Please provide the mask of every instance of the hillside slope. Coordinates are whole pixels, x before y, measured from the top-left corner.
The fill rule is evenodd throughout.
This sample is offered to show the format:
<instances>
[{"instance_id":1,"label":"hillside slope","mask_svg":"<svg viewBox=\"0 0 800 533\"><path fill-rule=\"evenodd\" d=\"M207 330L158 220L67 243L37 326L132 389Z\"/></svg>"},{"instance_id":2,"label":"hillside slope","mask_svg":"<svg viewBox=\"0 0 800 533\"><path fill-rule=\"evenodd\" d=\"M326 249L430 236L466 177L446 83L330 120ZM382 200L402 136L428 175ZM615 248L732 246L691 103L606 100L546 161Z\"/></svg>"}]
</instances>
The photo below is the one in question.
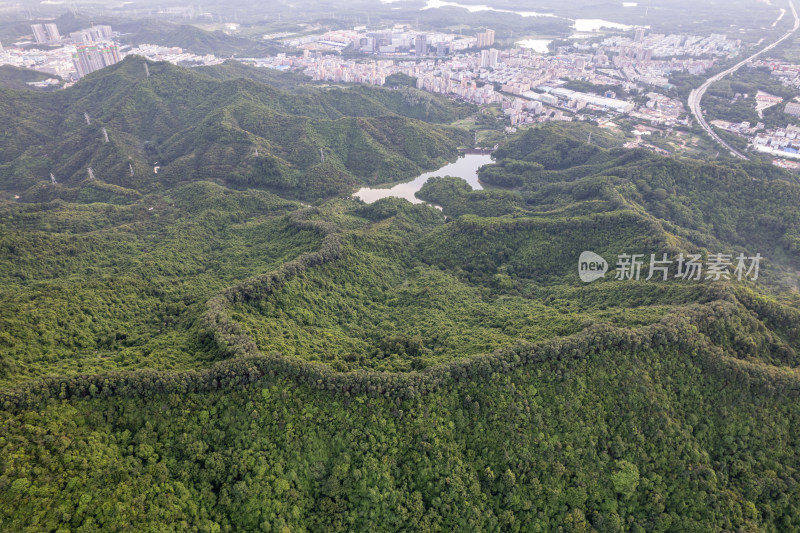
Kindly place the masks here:
<instances>
[{"instance_id":1,"label":"hillside slope","mask_svg":"<svg viewBox=\"0 0 800 533\"><path fill-rule=\"evenodd\" d=\"M339 197L308 207L268 192L182 178L188 174L246 188L250 176L270 176L269 187L295 194L304 182L324 191L313 156L321 146L330 170L367 181L410 162L434 158L424 140L448 142L446 130L392 113L347 114L339 97L292 95L250 80L218 81L193 72L190 88L167 97L185 71L151 64L151 77L142 82L139 62L128 61L116 71L96 76L55 100L32 94L2 108L29 146L4 145L5 168L32 169L41 153L58 153L63 169L91 157L102 170L102 151L82 152L82 113L59 120L26 112L38 102L75 110L97 101L96 120L116 136L152 140L164 169L137 183L67 181L64 198L44 202L0 202L0 521L4 530L313 531L791 531L800 529L800 298L797 294L798 180L770 166L709 164L585 144L572 126L551 125L513 137L481 172L483 181L512 187L471 192L456 178L433 179L419 194L442 208L390 198L370 204ZM759 278L614 279L618 254L654 255L763 254ZM578 257L590 249L610 262L610 274L589 284L579 279ZM257 145L265 166L253 174L233 161ZM75 145L38 137L47 121ZM55 188L35 186L22 199L46 200ZM297 169L297 185L281 168Z\"/></svg>"},{"instance_id":2,"label":"hillside slope","mask_svg":"<svg viewBox=\"0 0 800 533\"><path fill-rule=\"evenodd\" d=\"M156 19L140 19L142 20L125 21L115 25L122 33L121 40L125 43L135 45L145 43L171 47L179 47L188 52L199 55L213 54L219 57L229 57L233 56L248 57L261 57L278 53L281 49L274 44L261 42L234 35L229 35L221 31L207 31L189 24L178 24Z\"/></svg>"},{"instance_id":3,"label":"hillside slope","mask_svg":"<svg viewBox=\"0 0 800 533\"><path fill-rule=\"evenodd\" d=\"M51 172L61 186L75 188L85 182L90 166L97 180L144 193L199 179L213 179L229 185L265 188L289 196L316 199L347 193L358 183L386 183L410 177L443 164L469 136L460 129L424 123L405 116L418 113L398 91L357 89L318 90L309 94L291 94L265 84L241 78L218 81L202 74L163 63L149 65L150 77L146 76L142 58L128 58L119 64L92 74L69 90L49 96L7 92L0 107L0 115L8 127L0 151L0 188L21 192L34 187L27 195L34 198L70 197L70 191L41 191ZM437 102L430 120L456 119L469 112L469 108Z\"/></svg>"}]
</instances>

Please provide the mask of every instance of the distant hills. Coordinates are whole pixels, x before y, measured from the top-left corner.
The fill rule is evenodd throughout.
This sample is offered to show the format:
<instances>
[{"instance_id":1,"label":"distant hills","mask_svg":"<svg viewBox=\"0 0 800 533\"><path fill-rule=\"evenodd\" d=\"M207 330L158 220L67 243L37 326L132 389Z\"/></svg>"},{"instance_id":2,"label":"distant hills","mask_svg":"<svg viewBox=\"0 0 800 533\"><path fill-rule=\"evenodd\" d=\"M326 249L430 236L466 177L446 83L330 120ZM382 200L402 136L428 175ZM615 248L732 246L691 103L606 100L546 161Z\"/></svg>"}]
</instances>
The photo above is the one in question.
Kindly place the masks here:
<instances>
[{"instance_id":1,"label":"distant hills","mask_svg":"<svg viewBox=\"0 0 800 533\"><path fill-rule=\"evenodd\" d=\"M1 187L41 198L59 197L62 187L77 187L87 178L89 166L100 181L143 192L198 179L213 179L231 186L264 188L292 196L314 199L346 193L358 183L380 184L401 180L440 166L470 140L465 131L441 125L469 114L471 107L409 89L394 90L364 87L312 89L301 95L238 76L243 69L228 64L202 71L187 70L164 63L150 63L147 78L142 58L130 57L118 64L93 74L66 91L49 96L8 92L0 105L0 113L9 136L0 149ZM53 172L59 186L40 186ZM258 78L253 69L244 69L249 78ZM106 144L103 127L110 141Z\"/></svg>"},{"instance_id":2,"label":"distant hills","mask_svg":"<svg viewBox=\"0 0 800 533\"><path fill-rule=\"evenodd\" d=\"M35 89L27 83L44 80L52 78L61 79L54 75L29 69L17 67L10 65L0 65L0 87L19 90ZM49 90L53 90L59 86L55 86Z\"/></svg>"},{"instance_id":3,"label":"distant hills","mask_svg":"<svg viewBox=\"0 0 800 533\"><path fill-rule=\"evenodd\" d=\"M663 157L644 150L606 149L596 144L588 144L580 126L555 126L545 129L531 129L496 151L497 165L483 168L481 179L489 184L517 187L528 208L547 212L557 209L593 205L593 210L629 208L659 222L668 233L709 250L722 246L745 246L762 251L788 264L800 262L800 214L797 208L800 203L800 182L796 175L764 162L709 162L677 157ZM603 138L595 135L596 143L604 143Z\"/></svg>"},{"instance_id":4,"label":"distant hills","mask_svg":"<svg viewBox=\"0 0 800 533\"><path fill-rule=\"evenodd\" d=\"M254 67L237 60L227 60L223 63L218 65L207 65L195 67L192 71L220 80L246 79L267 84L282 90L292 92L306 92L313 90L311 78L302 73L295 71L280 71L275 69Z\"/></svg>"},{"instance_id":5,"label":"distant hills","mask_svg":"<svg viewBox=\"0 0 800 533\"><path fill-rule=\"evenodd\" d=\"M273 43L259 41L218 31L211 32L189 24L183 24L150 18L135 19L123 18L112 15L89 16L78 11L76 14L66 13L46 21L55 23L64 37L70 33L95 24L110 24L117 31L121 32L120 43L134 45L146 43L170 47L179 47L188 52L200 55L212 54L222 57L238 56L243 57L253 56L260 57L273 54L279 51L286 52L285 48L280 48ZM38 21L34 19L0 22L0 42L7 44L31 33L30 25Z\"/></svg>"},{"instance_id":6,"label":"distant hills","mask_svg":"<svg viewBox=\"0 0 800 533\"><path fill-rule=\"evenodd\" d=\"M219 57L237 56L242 57L261 57L287 51L271 43L261 42L238 36L227 34L221 31L210 32L188 24L180 24L154 19L143 19L134 21L120 23L113 27L124 33L119 40L123 43L134 45L145 43L171 47L179 47L188 52L199 55L213 54Z\"/></svg>"}]
</instances>

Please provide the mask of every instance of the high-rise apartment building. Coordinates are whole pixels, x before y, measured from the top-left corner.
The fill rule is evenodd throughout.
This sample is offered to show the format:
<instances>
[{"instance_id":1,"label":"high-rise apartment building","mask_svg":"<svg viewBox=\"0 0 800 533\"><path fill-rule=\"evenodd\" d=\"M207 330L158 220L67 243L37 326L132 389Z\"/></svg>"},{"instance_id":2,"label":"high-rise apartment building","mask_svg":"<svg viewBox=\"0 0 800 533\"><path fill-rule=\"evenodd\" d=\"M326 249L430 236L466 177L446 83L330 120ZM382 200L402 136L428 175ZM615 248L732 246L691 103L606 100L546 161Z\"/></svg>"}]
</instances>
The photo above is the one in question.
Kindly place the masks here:
<instances>
[{"instance_id":1,"label":"high-rise apartment building","mask_svg":"<svg viewBox=\"0 0 800 533\"><path fill-rule=\"evenodd\" d=\"M90 34L87 30L82 30L70 33L70 38L74 44L88 44L92 42L92 38Z\"/></svg>"},{"instance_id":2,"label":"high-rise apartment building","mask_svg":"<svg viewBox=\"0 0 800 533\"><path fill-rule=\"evenodd\" d=\"M94 32L95 40L108 40L112 38L113 34L112 29L110 25L96 25L91 28L91 31Z\"/></svg>"},{"instance_id":3,"label":"high-rise apartment building","mask_svg":"<svg viewBox=\"0 0 800 533\"><path fill-rule=\"evenodd\" d=\"M45 24L45 28L49 41L58 41L62 39L56 24L52 23L47 23L49 24Z\"/></svg>"},{"instance_id":4,"label":"high-rise apartment building","mask_svg":"<svg viewBox=\"0 0 800 533\"><path fill-rule=\"evenodd\" d=\"M35 24L31 25L32 32L36 43L44 43L56 41L60 41L61 37L57 25L52 23L46 24Z\"/></svg>"},{"instance_id":5,"label":"high-rise apartment building","mask_svg":"<svg viewBox=\"0 0 800 533\"><path fill-rule=\"evenodd\" d=\"M117 45L113 44L109 44L99 48L99 52L101 56L104 66L109 66L117 63L120 61L120 57Z\"/></svg>"},{"instance_id":6,"label":"high-rise apartment building","mask_svg":"<svg viewBox=\"0 0 800 533\"><path fill-rule=\"evenodd\" d=\"M47 32L42 24L34 24L30 26L36 43L46 43L48 40Z\"/></svg>"},{"instance_id":7,"label":"high-rise apartment building","mask_svg":"<svg viewBox=\"0 0 800 533\"><path fill-rule=\"evenodd\" d=\"M117 45L111 43L107 44L81 44L76 46L76 54L73 55L73 61L78 77L81 78L92 72L119 62L120 58Z\"/></svg>"},{"instance_id":8,"label":"high-rise apartment building","mask_svg":"<svg viewBox=\"0 0 800 533\"><path fill-rule=\"evenodd\" d=\"M110 25L98 25L91 28L79 30L79 31L70 33L70 37L75 44L86 44L94 42L111 40L113 36L113 31Z\"/></svg>"},{"instance_id":9,"label":"high-rise apartment building","mask_svg":"<svg viewBox=\"0 0 800 533\"><path fill-rule=\"evenodd\" d=\"M481 48L493 45L495 41L495 31L490 29L485 30L487 31L477 34L477 47Z\"/></svg>"},{"instance_id":10,"label":"high-rise apartment building","mask_svg":"<svg viewBox=\"0 0 800 533\"><path fill-rule=\"evenodd\" d=\"M415 39L415 50L416 56L423 56L427 55L428 50L427 37L424 35L417 35Z\"/></svg>"},{"instance_id":11,"label":"high-rise apartment building","mask_svg":"<svg viewBox=\"0 0 800 533\"><path fill-rule=\"evenodd\" d=\"M499 54L498 50L494 49L487 50L481 50L481 68L492 68L496 66L498 62Z\"/></svg>"}]
</instances>

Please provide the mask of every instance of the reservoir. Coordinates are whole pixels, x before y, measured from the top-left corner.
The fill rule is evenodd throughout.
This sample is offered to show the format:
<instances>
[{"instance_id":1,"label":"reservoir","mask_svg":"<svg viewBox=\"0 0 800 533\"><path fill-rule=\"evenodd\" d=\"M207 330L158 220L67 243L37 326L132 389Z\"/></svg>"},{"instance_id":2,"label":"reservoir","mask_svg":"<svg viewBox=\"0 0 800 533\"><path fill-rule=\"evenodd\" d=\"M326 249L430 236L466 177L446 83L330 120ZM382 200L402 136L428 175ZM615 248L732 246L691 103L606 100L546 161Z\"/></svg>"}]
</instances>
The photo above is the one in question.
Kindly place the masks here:
<instances>
[{"instance_id":1,"label":"reservoir","mask_svg":"<svg viewBox=\"0 0 800 533\"><path fill-rule=\"evenodd\" d=\"M612 22L600 19L576 19L573 25L573 29L579 33L589 33L596 32L603 29L618 30L626 31L635 28L633 26Z\"/></svg>"},{"instance_id":2,"label":"reservoir","mask_svg":"<svg viewBox=\"0 0 800 533\"><path fill-rule=\"evenodd\" d=\"M531 11L522 11L496 8L488 5L481 5L461 4L457 2L442 0L427 0L423 10L447 7L456 7L468 10L471 13L486 11L491 11L503 13L511 13L519 15L523 17L545 17L566 18L550 13L546 13ZM625 31L635 28L632 26L599 19L573 19L573 29L579 33L590 33L597 32L603 28L610 30L621 30ZM621 7L634 7L639 3L623 2ZM388 0L380 0L385 3Z\"/></svg>"},{"instance_id":3,"label":"reservoir","mask_svg":"<svg viewBox=\"0 0 800 533\"><path fill-rule=\"evenodd\" d=\"M547 54L549 51L549 46L552 40L546 39L525 39L516 42L515 45L524 48L533 50L535 52L542 54Z\"/></svg>"},{"instance_id":4,"label":"reservoir","mask_svg":"<svg viewBox=\"0 0 800 533\"><path fill-rule=\"evenodd\" d=\"M467 153L462 155L454 162L448 164L435 171L425 173L409 181L385 188L377 187L373 188L365 187L358 190L353 196L359 198L367 203L371 203L386 197L396 197L403 198L413 203L422 203L422 201L414 196L431 177L440 176L438 177L451 176L458 177L464 180L475 190L484 189L479 182L477 173L479 168L484 165L493 163L490 153L476 154Z\"/></svg>"}]
</instances>

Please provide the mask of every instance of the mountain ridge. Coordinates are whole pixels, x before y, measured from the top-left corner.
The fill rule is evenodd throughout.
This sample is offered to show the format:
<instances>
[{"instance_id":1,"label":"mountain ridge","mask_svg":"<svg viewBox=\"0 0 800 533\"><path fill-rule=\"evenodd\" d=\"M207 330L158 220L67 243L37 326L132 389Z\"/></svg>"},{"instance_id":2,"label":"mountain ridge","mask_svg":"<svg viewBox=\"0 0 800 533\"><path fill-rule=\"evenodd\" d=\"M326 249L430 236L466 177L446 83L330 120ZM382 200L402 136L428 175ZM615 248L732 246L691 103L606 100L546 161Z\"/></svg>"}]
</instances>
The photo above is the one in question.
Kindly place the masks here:
<instances>
[{"instance_id":1,"label":"mountain ridge","mask_svg":"<svg viewBox=\"0 0 800 533\"><path fill-rule=\"evenodd\" d=\"M154 182L168 186L191 178L194 173L232 185L267 188L291 195L314 199L348 193L358 183L378 183L398 181L440 166L456 155L456 148L469 140L466 132L447 126L427 124L404 116L400 92L378 89L345 89L319 90L309 95L297 95L245 78L217 80L203 74L165 64L150 63L150 78L145 75L143 59L129 58L91 76L48 101L12 93L3 115L19 130L18 139L0 153L0 163L6 163L5 187L22 191L36 181L29 169L33 167L42 180L52 171L59 183L69 184L85 177L89 166L102 181L146 192L153 189ZM329 138L341 127L332 122L349 118L351 132L364 156L358 162L340 152L342 144ZM39 116L34 123L19 120L19 109L38 105L40 115L56 115L55 108L66 118L55 126L47 122L53 119ZM459 119L469 108L434 99L438 111ZM101 128L105 128L110 143L104 143ZM15 159L25 159L25 165L13 165ZM87 113L92 124L86 124L83 114ZM99 110L95 103L106 102ZM365 167L363 161L374 160Z\"/></svg>"}]
</instances>

